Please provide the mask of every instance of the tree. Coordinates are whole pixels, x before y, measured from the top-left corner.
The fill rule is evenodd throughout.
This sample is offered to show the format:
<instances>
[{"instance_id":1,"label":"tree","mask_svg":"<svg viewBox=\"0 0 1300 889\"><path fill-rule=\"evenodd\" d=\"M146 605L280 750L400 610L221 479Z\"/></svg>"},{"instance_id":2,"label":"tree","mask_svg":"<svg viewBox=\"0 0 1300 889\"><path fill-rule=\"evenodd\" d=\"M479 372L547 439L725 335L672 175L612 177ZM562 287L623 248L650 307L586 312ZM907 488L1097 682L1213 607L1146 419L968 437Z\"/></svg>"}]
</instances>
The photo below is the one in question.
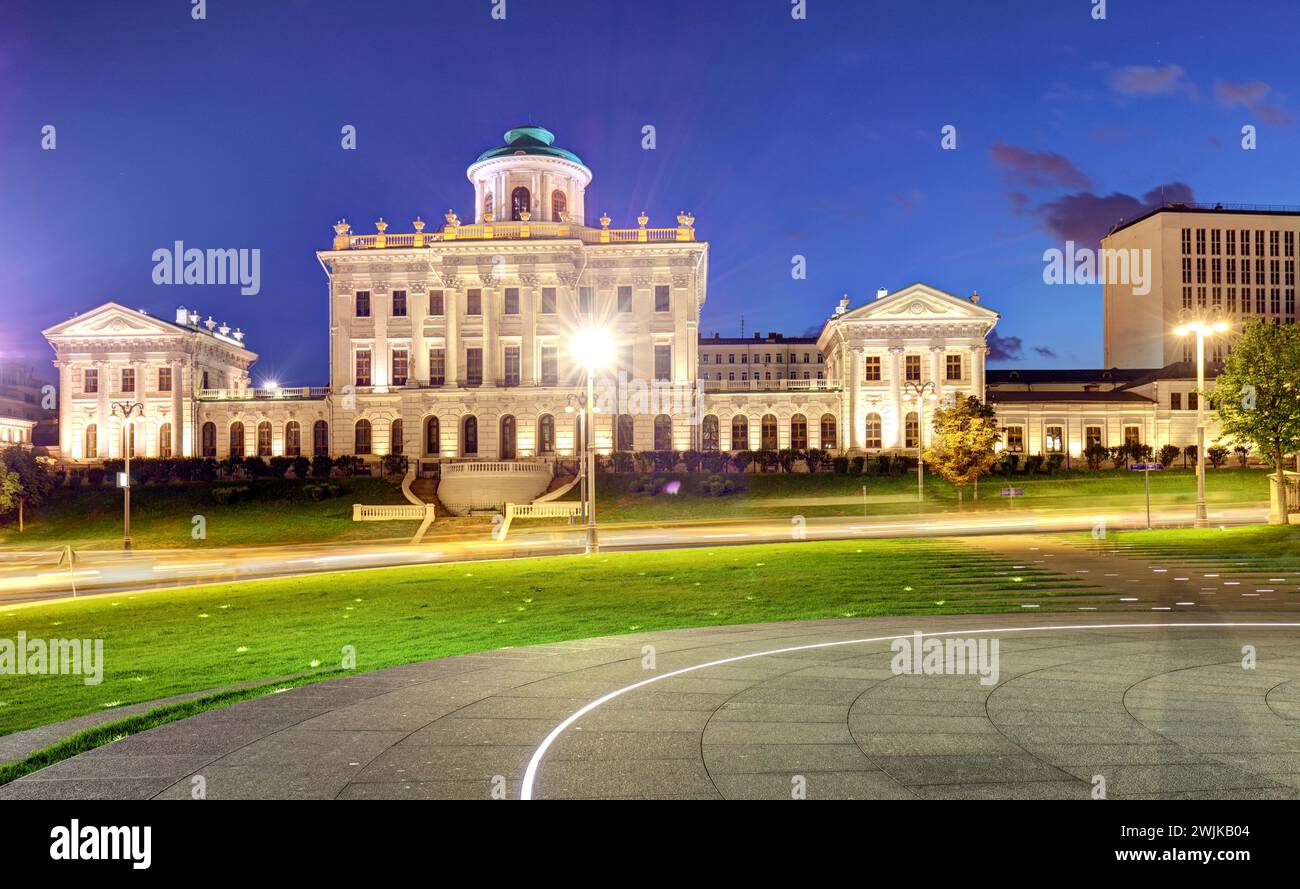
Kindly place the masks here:
<instances>
[{"instance_id":1,"label":"tree","mask_svg":"<svg viewBox=\"0 0 1300 889\"><path fill-rule=\"evenodd\" d=\"M956 487L960 504L963 499L965 485L977 483L980 476L989 472L999 459L995 448L1001 437L994 409L972 395L950 408L940 407L935 411L933 420L934 438L925 453L925 459L934 470Z\"/></svg>"},{"instance_id":2,"label":"tree","mask_svg":"<svg viewBox=\"0 0 1300 889\"><path fill-rule=\"evenodd\" d=\"M1235 340L1215 385L1212 401L1218 413L1221 431L1225 436L1251 443L1274 467L1272 504L1269 523L1286 523L1283 464L1286 454L1300 449L1300 326L1271 324L1254 318Z\"/></svg>"},{"instance_id":3,"label":"tree","mask_svg":"<svg viewBox=\"0 0 1300 889\"><path fill-rule=\"evenodd\" d=\"M11 445L0 453L0 515L15 511L19 512L19 523L21 528L24 508L41 505L54 491L54 480L46 464L37 459L30 449Z\"/></svg>"}]
</instances>

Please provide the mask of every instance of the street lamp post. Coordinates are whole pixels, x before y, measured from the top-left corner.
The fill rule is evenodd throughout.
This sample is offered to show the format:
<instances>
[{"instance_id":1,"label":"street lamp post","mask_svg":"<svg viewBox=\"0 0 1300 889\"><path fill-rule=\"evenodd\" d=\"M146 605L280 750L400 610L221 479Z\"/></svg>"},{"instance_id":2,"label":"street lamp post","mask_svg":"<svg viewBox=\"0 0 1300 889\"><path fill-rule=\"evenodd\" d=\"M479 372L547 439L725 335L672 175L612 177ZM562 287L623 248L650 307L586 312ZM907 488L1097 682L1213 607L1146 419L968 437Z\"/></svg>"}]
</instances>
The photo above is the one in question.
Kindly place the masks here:
<instances>
[{"instance_id":1,"label":"street lamp post","mask_svg":"<svg viewBox=\"0 0 1300 889\"><path fill-rule=\"evenodd\" d=\"M582 428L586 523L585 521L586 553L597 553L599 547L595 511L596 495L594 424L594 376L596 371L609 363L613 354L612 342L608 331L597 328L586 328L575 333L571 346L571 353L575 360L585 368L585 391L579 399L583 419Z\"/></svg>"},{"instance_id":2,"label":"street lamp post","mask_svg":"<svg viewBox=\"0 0 1300 889\"><path fill-rule=\"evenodd\" d=\"M124 499L123 550L129 552L131 548L130 521L130 493L131 485L130 466L133 432L131 417L137 414L143 418L144 404L139 402L117 402L112 405L112 414L123 416L122 445L124 460L124 481L123 485Z\"/></svg>"},{"instance_id":3,"label":"street lamp post","mask_svg":"<svg viewBox=\"0 0 1300 889\"><path fill-rule=\"evenodd\" d=\"M918 502L924 502L924 462L923 458L924 438L923 434L924 426L924 400L928 396L933 398L938 388L933 380L922 383L915 381L907 381L902 388L916 395L918 408L917 431L917 446L918 466L917 470L918 492Z\"/></svg>"},{"instance_id":4,"label":"street lamp post","mask_svg":"<svg viewBox=\"0 0 1300 889\"><path fill-rule=\"evenodd\" d=\"M1179 314L1179 322L1174 331L1178 336L1196 335L1197 396L1196 441L1197 456L1196 465L1197 492L1194 523L1197 528L1208 525L1208 516L1205 485L1206 446L1205 441L1205 340L1209 336L1226 332L1231 327L1216 308L1209 311L1191 312L1185 309Z\"/></svg>"}]
</instances>

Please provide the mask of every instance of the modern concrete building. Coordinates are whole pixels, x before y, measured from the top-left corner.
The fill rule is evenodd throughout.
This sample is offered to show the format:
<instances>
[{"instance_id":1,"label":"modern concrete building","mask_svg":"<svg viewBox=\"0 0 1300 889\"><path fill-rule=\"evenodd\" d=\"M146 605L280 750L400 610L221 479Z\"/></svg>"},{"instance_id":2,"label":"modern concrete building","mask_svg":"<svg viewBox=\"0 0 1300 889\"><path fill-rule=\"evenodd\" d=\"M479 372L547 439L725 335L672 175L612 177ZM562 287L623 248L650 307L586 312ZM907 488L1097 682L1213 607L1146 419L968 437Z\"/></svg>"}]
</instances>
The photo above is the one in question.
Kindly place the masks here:
<instances>
[{"instance_id":1,"label":"modern concrete building","mask_svg":"<svg viewBox=\"0 0 1300 889\"><path fill-rule=\"evenodd\" d=\"M1180 312L1216 308L1238 329L1250 318L1261 317L1276 323L1296 323L1296 243L1300 227L1300 209L1234 205L1168 204L1118 224L1102 241L1103 251L1129 251L1130 256L1150 257L1150 292L1140 293L1127 281L1106 281L1103 287L1104 323L1104 366L1122 368L1158 368L1195 359L1190 350L1194 344L1174 333ZM1221 360L1231 340L1211 344L1207 359Z\"/></svg>"}]
</instances>

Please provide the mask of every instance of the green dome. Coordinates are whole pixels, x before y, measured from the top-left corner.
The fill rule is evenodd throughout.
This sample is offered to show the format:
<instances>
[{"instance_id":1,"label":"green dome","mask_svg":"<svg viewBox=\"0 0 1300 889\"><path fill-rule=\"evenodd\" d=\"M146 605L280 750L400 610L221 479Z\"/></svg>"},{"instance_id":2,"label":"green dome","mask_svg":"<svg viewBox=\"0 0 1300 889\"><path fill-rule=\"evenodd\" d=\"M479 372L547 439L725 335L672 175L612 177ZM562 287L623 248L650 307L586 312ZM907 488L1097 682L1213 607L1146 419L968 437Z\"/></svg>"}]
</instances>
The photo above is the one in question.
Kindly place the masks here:
<instances>
[{"instance_id":1,"label":"green dome","mask_svg":"<svg viewBox=\"0 0 1300 889\"><path fill-rule=\"evenodd\" d=\"M585 166L580 158L572 152L553 146L555 135L543 127L530 125L510 129L504 136L505 145L484 152L477 158L476 163L491 159L520 155L536 155L562 158Z\"/></svg>"}]
</instances>

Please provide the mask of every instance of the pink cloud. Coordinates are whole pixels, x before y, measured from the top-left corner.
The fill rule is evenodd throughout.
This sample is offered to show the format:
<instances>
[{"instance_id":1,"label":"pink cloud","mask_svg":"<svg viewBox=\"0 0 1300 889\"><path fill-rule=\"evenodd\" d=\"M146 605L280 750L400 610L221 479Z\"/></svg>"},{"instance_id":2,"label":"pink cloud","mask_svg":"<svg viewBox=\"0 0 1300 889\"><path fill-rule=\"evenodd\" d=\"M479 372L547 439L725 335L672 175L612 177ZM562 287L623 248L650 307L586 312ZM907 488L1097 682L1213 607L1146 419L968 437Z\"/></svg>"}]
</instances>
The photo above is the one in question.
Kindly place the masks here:
<instances>
[{"instance_id":1,"label":"pink cloud","mask_svg":"<svg viewBox=\"0 0 1300 889\"><path fill-rule=\"evenodd\" d=\"M1054 186L1085 189L1091 184L1089 178L1066 157L1055 152L1037 152L999 141L992 146L990 153L994 161L1003 167L1010 182L1029 188L1040 188Z\"/></svg>"}]
</instances>

